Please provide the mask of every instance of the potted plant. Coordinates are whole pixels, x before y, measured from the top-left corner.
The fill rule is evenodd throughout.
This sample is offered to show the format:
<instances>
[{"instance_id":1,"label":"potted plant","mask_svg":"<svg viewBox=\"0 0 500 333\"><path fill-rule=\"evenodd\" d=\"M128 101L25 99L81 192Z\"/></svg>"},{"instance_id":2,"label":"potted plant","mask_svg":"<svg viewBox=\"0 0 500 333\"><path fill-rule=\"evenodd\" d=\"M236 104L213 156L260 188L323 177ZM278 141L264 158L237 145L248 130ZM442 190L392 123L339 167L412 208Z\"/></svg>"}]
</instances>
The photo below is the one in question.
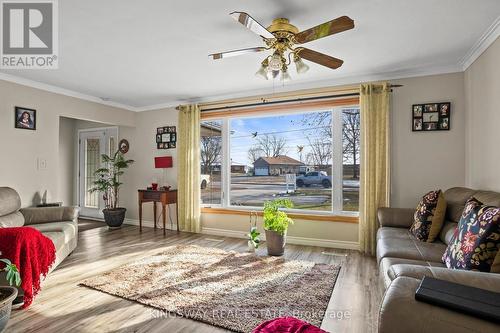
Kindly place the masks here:
<instances>
[{"instance_id":1,"label":"potted plant","mask_svg":"<svg viewBox=\"0 0 500 333\"><path fill-rule=\"evenodd\" d=\"M247 235L248 239L248 252L255 252L255 250L259 247L260 243L260 233L257 229L257 213L253 211L250 214L250 231Z\"/></svg>"},{"instance_id":2,"label":"potted plant","mask_svg":"<svg viewBox=\"0 0 500 333\"><path fill-rule=\"evenodd\" d=\"M264 204L264 209L263 218L268 254L274 256L280 256L284 254L286 239L286 233L289 225L293 224L293 220L287 216L287 214L281 209L286 208L293 208L293 202L288 199L277 199L272 201L266 201Z\"/></svg>"},{"instance_id":3,"label":"potted plant","mask_svg":"<svg viewBox=\"0 0 500 333\"><path fill-rule=\"evenodd\" d=\"M110 228L117 228L121 226L125 218L126 208L118 207L119 199L119 189L122 184L119 179L124 173L124 169L127 169L134 161L125 159L123 154L119 150L111 156L105 154L101 155L102 163L105 165L94 172L97 180L93 182L94 187L90 189L90 192L98 192L102 193L105 205L105 209L103 211L105 221Z\"/></svg>"},{"instance_id":4,"label":"potted plant","mask_svg":"<svg viewBox=\"0 0 500 333\"><path fill-rule=\"evenodd\" d=\"M8 320L9 320L12 307L12 303L17 296L18 293L17 288L13 287L14 286L19 287L21 283L21 278L18 270L15 264L13 264L7 259L0 259L0 261L4 263L5 267L1 270L6 272L6 278L10 285L11 286L0 286L0 332L2 332L7 325Z\"/></svg>"}]
</instances>

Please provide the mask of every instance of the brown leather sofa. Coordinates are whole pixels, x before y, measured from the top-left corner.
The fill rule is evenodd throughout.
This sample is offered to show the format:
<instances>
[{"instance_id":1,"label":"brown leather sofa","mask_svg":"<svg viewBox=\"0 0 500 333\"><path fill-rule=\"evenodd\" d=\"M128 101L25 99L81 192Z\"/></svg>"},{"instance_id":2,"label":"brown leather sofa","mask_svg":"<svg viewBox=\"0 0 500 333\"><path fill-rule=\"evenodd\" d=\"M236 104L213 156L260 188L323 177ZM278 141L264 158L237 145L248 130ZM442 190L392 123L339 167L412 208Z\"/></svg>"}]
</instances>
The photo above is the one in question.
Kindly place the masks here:
<instances>
[{"instance_id":1,"label":"brown leather sofa","mask_svg":"<svg viewBox=\"0 0 500 333\"><path fill-rule=\"evenodd\" d=\"M500 193L488 191L478 191L466 188L457 187L446 190L444 194L447 203L446 220L438 239L432 243L420 242L410 234L408 230L412 223L415 209L381 208L378 212L378 218L380 226L377 235L377 259L379 266L379 273L383 281L385 292L379 314L379 333L448 332L458 333L469 332L496 333L500 332L500 325L433 305L416 301L415 292L423 277L427 276L493 291L500 292L500 274L448 269L442 262L441 258L450 240L459 220L466 202L472 195L487 205L500 206Z\"/></svg>"},{"instance_id":2,"label":"brown leather sofa","mask_svg":"<svg viewBox=\"0 0 500 333\"><path fill-rule=\"evenodd\" d=\"M52 265L51 270L55 269L77 246L78 232L78 226L77 222L79 210L79 207L58 207L36 208L28 208L20 209L21 205L21 201L19 195L14 189L7 187L0 187L0 228L5 227L13 227L28 226L37 229L53 241L56 251L56 259L54 264ZM3 271L0 275L0 285L9 285L5 279L5 274Z\"/></svg>"}]
</instances>

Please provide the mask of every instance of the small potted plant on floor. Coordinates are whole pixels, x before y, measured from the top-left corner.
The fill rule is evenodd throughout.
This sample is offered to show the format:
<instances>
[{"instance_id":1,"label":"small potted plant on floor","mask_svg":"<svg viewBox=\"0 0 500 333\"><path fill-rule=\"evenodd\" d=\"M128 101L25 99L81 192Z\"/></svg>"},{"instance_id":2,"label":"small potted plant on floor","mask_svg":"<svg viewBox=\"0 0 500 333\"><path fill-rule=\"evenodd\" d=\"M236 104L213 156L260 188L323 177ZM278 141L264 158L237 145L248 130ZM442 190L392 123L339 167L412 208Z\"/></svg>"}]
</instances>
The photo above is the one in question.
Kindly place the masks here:
<instances>
[{"instance_id":1,"label":"small potted plant on floor","mask_svg":"<svg viewBox=\"0 0 500 333\"><path fill-rule=\"evenodd\" d=\"M101 155L102 163L105 165L94 172L97 179L93 183L94 187L90 189L90 192L98 192L102 193L105 205L105 209L103 211L105 221L110 228L118 228L122 225L125 218L126 208L118 207L119 199L119 190L121 185L120 178L124 173L124 169L127 169L134 161L125 159L123 154L119 150L111 156L105 154Z\"/></svg>"},{"instance_id":2,"label":"small potted plant on floor","mask_svg":"<svg viewBox=\"0 0 500 333\"><path fill-rule=\"evenodd\" d=\"M287 214L281 209L286 208L293 208L293 202L288 199L277 199L272 201L266 201L264 204L264 210L263 217L267 248L268 254L274 256L280 256L284 254L286 239L286 233L290 224L293 224L293 220L287 216Z\"/></svg>"},{"instance_id":3,"label":"small potted plant on floor","mask_svg":"<svg viewBox=\"0 0 500 333\"><path fill-rule=\"evenodd\" d=\"M0 286L0 332L2 332L7 325L8 319L9 321L12 305L12 303L17 296L18 292L14 286L19 287L21 283L21 278L18 270L15 264L13 264L7 259L0 259L5 265L5 266L0 272L6 272L6 278L10 285L11 286Z\"/></svg>"},{"instance_id":4,"label":"small potted plant on floor","mask_svg":"<svg viewBox=\"0 0 500 333\"><path fill-rule=\"evenodd\" d=\"M251 212L250 213L250 231L247 235L248 239L248 252L255 252L255 250L259 248L260 242L260 233L257 228L257 213L253 211Z\"/></svg>"}]
</instances>

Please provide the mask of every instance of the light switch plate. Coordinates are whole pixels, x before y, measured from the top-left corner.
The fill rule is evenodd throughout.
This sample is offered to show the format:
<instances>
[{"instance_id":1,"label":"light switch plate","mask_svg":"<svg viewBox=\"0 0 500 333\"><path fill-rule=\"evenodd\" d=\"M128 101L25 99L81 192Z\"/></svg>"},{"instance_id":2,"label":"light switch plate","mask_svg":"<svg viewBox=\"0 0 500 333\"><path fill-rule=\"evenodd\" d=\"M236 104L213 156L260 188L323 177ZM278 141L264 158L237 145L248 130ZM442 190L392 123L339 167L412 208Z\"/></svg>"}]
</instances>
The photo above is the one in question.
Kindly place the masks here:
<instances>
[{"instance_id":1,"label":"light switch plate","mask_svg":"<svg viewBox=\"0 0 500 333\"><path fill-rule=\"evenodd\" d=\"M39 170L43 170L47 169L47 160L43 158L38 158L37 161L37 169Z\"/></svg>"}]
</instances>

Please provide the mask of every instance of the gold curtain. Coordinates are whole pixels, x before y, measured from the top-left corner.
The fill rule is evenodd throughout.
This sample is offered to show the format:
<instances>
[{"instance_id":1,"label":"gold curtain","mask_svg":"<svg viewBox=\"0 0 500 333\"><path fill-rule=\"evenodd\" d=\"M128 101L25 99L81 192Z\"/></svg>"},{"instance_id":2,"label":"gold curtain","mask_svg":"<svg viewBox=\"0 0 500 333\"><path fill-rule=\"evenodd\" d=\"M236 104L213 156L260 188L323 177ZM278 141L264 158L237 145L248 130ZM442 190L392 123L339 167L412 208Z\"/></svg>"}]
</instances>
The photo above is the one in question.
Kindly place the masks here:
<instances>
[{"instance_id":1,"label":"gold curtain","mask_svg":"<svg viewBox=\"0 0 500 333\"><path fill-rule=\"evenodd\" d=\"M198 105L181 105L179 109L178 150L178 209L180 229L183 231L199 233L201 231L200 212L200 110Z\"/></svg>"},{"instance_id":2,"label":"gold curtain","mask_svg":"<svg viewBox=\"0 0 500 333\"><path fill-rule=\"evenodd\" d=\"M389 206L390 188L390 126L389 119L390 97L390 84L385 83L381 84L361 84L360 89L360 110L361 132L360 189L360 200L359 237L360 249L364 254L372 255L376 254L376 233L378 228L377 211L379 207Z\"/></svg>"}]
</instances>

